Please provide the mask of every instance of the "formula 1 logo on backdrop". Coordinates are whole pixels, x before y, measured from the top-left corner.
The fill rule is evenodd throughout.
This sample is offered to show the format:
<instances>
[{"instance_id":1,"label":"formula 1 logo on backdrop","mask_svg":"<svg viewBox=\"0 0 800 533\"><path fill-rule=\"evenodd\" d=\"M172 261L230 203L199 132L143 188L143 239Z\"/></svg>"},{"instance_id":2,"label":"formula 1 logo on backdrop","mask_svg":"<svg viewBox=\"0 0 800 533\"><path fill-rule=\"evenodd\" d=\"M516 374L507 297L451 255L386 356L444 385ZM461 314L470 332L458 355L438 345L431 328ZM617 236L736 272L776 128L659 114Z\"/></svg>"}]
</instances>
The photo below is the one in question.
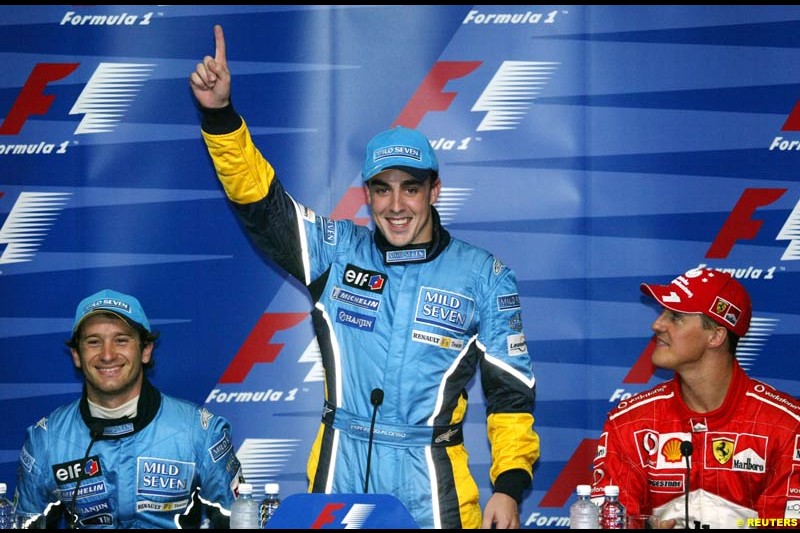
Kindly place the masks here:
<instances>
[{"instance_id":1,"label":"formula 1 logo on backdrop","mask_svg":"<svg viewBox=\"0 0 800 533\"><path fill-rule=\"evenodd\" d=\"M59 23L60 26L132 26L137 25L142 26L151 24L154 14L159 16L164 14L150 11L140 14L126 12L111 14L80 14L75 11L67 11Z\"/></svg>"},{"instance_id":2,"label":"formula 1 logo on backdrop","mask_svg":"<svg viewBox=\"0 0 800 533\"><path fill-rule=\"evenodd\" d=\"M535 99L549 82L559 63L544 61L503 61L481 93L471 107L471 112L483 113L483 118L475 129L479 132L515 129L527 114ZM459 94L455 92L445 92L444 88L451 81L471 74L482 65L483 61L439 61L432 68L393 125L402 125L415 129L429 111L446 111ZM431 140L434 149L451 149L466 150L473 137L466 137L459 140L443 138Z\"/></svg>"},{"instance_id":3,"label":"formula 1 logo on backdrop","mask_svg":"<svg viewBox=\"0 0 800 533\"><path fill-rule=\"evenodd\" d=\"M769 151L786 152L796 152L800 151L800 139L788 137L781 135L775 135L768 148ZM800 132L800 100L798 100L786 119L781 128L781 132L791 134Z\"/></svg>"},{"instance_id":4,"label":"formula 1 logo on backdrop","mask_svg":"<svg viewBox=\"0 0 800 533\"><path fill-rule=\"evenodd\" d=\"M21 192L0 229L0 265L31 261L56 218L63 209L72 193L45 192L41 193L31 192ZM0 192L0 199L4 195Z\"/></svg>"},{"instance_id":5,"label":"formula 1 logo on backdrop","mask_svg":"<svg viewBox=\"0 0 800 533\"><path fill-rule=\"evenodd\" d=\"M789 190L785 188L747 188L742 193L705 254L706 259L727 259L736 244L741 241L753 241L760 233L765 221L758 218L757 211L761 208L775 203ZM740 365L748 371L758 359L763 347L779 323L776 318L753 316L750 331L741 339L737 349L737 358ZM781 257L781 261L792 261L800 259L800 201L798 201L773 239L777 241L789 241ZM735 266L714 266L715 269L728 273L737 279L763 280L767 282L774 279L777 274L786 270L786 266L746 264ZM655 372L650 357L656 345L650 341L622 382L629 384L640 384L647 383ZM608 400L612 403L629 398L632 393L622 388L617 388ZM700 263L697 268L707 267L706 263Z\"/></svg>"},{"instance_id":6,"label":"formula 1 logo on backdrop","mask_svg":"<svg viewBox=\"0 0 800 533\"><path fill-rule=\"evenodd\" d=\"M753 241L761 232L765 221L758 217L758 210L775 203L789 190L785 188L745 188L705 254L706 259L727 259L735 246L743 241ZM737 350L737 358L744 369L748 371L758 359L763 347L779 323L776 318L753 316L750 330L740 341ZM790 261L800 260L800 200L798 200L774 237L774 241L789 241L779 260ZM715 266L715 269L728 273L736 279L762 280L768 282L787 269L784 265L772 264L752 264ZM640 384L647 383L655 371L650 359L655 346L651 341L645 348L623 381L627 384ZM617 388L608 400L612 403L630 397L632 393L622 388ZM707 267L706 263L700 263L697 268Z\"/></svg>"},{"instance_id":7,"label":"formula 1 logo on backdrop","mask_svg":"<svg viewBox=\"0 0 800 533\"><path fill-rule=\"evenodd\" d=\"M711 259L726 259L738 240L752 240L758 235L764 222L754 217L757 209L771 204L777 201L789 189L783 188L748 188L744 191L706 253L705 257ZM790 242L781 257L782 261L796 260L800 259L800 201L798 201L781 229L776 236L775 240L785 240ZM774 272L776 267L770 267L766 272L771 276Z\"/></svg>"},{"instance_id":8,"label":"formula 1 logo on backdrop","mask_svg":"<svg viewBox=\"0 0 800 533\"><path fill-rule=\"evenodd\" d=\"M75 135L95 133L109 133L114 131L154 68L155 64L123 63L113 63L103 62L98 65L70 110L69 115L84 115L74 131ZM48 86L73 74L79 67L81 63L38 63L34 67L0 126L0 136L18 136L32 117L47 115L57 96L48 92ZM64 153L70 141L14 144L4 143L0 140L0 155L14 155L48 153Z\"/></svg>"},{"instance_id":9,"label":"formula 1 logo on backdrop","mask_svg":"<svg viewBox=\"0 0 800 533\"><path fill-rule=\"evenodd\" d=\"M770 151L778 150L779 151L800 151L800 140L796 140L787 139L781 136L775 136L769 147ZM781 131L786 132L800 132L800 99L798 101L782 126Z\"/></svg>"}]
</instances>

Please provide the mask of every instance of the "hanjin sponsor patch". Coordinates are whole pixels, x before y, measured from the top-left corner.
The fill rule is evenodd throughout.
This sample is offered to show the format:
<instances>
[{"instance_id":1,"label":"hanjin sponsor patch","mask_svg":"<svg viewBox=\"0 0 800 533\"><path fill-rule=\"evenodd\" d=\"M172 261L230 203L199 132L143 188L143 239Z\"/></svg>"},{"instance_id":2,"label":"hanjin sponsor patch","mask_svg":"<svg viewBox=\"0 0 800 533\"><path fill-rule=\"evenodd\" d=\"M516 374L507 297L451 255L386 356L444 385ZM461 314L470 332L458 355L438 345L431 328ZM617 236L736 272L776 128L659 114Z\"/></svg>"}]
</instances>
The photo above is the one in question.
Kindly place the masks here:
<instances>
[{"instance_id":1,"label":"hanjin sponsor patch","mask_svg":"<svg viewBox=\"0 0 800 533\"><path fill-rule=\"evenodd\" d=\"M336 312L336 321L346 326L367 331L373 331L375 324L375 318L373 317L354 312L339 308Z\"/></svg>"}]
</instances>

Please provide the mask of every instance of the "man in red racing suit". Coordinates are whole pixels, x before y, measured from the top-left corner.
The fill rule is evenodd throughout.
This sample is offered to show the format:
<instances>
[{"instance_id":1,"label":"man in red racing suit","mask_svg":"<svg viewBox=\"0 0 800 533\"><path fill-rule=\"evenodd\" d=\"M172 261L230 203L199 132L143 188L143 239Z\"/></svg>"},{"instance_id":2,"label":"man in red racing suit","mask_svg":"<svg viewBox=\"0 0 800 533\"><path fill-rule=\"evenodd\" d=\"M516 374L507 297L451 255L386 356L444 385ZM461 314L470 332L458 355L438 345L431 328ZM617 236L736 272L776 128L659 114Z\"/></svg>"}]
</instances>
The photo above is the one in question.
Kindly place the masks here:
<instances>
[{"instance_id":1,"label":"man in red racing suit","mask_svg":"<svg viewBox=\"0 0 800 533\"><path fill-rule=\"evenodd\" d=\"M737 528L763 526L794 526L800 524L800 404L791 396L747 375L734 357L737 341L748 331L751 315L750 298L742 285L726 273L709 269L692 269L665 286L642 284L641 291L657 300L664 309L653 324L655 349L652 356L654 366L675 370L675 378L621 402L608 414L593 463L593 501L600 502L605 485L619 485L620 499L628 514L655 514L661 527L716 528Z\"/></svg>"}]
</instances>

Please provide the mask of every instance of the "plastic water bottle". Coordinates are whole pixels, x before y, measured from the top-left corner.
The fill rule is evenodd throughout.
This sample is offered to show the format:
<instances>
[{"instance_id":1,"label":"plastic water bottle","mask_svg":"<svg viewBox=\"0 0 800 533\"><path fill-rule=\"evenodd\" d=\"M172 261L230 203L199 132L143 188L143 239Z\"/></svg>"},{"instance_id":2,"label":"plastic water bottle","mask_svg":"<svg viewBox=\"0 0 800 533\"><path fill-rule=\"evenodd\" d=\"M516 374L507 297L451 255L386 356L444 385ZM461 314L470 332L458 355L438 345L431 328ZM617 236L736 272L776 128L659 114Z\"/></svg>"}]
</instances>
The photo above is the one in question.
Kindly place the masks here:
<instances>
[{"instance_id":1,"label":"plastic water bottle","mask_svg":"<svg viewBox=\"0 0 800 533\"><path fill-rule=\"evenodd\" d=\"M279 506L281 502L279 494L280 487L278 483L266 483L264 486L264 497L260 504L260 528L265 530L268 522Z\"/></svg>"},{"instance_id":2,"label":"plastic water bottle","mask_svg":"<svg viewBox=\"0 0 800 533\"><path fill-rule=\"evenodd\" d=\"M6 495L7 491L7 483L0 483L0 529L14 529L15 523L15 511L13 503L8 498Z\"/></svg>"},{"instance_id":3,"label":"plastic water bottle","mask_svg":"<svg viewBox=\"0 0 800 533\"><path fill-rule=\"evenodd\" d=\"M578 498L570 507L569 511L570 515L570 529L599 529L599 508L590 500L591 489L591 485L582 484L577 486L576 490Z\"/></svg>"},{"instance_id":4,"label":"plastic water bottle","mask_svg":"<svg viewBox=\"0 0 800 533\"><path fill-rule=\"evenodd\" d=\"M625 507L618 501L619 491L619 487L615 485L607 485L604 489L604 500L600 507L600 529L625 529L625 516L626 512Z\"/></svg>"},{"instance_id":5,"label":"plastic water bottle","mask_svg":"<svg viewBox=\"0 0 800 533\"><path fill-rule=\"evenodd\" d=\"M239 496L231 506L230 529L259 529L259 502L253 498L253 488L251 483L240 483L238 488Z\"/></svg>"}]
</instances>

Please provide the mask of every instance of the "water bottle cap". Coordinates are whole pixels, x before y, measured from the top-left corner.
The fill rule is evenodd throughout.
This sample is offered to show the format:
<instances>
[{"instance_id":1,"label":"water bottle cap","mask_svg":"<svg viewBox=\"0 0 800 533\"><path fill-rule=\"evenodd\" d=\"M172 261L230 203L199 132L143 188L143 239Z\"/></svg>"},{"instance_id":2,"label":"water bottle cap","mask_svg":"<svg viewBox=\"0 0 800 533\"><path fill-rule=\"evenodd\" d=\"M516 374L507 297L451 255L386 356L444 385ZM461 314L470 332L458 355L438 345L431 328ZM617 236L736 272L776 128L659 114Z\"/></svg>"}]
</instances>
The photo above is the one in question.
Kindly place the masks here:
<instances>
[{"instance_id":1,"label":"water bottle cap","mask_svg":"<svg viewBox=\"0 0 800 533\"><path fill-rule=\"evenodd\" d=\"M591 486L587 484L580 484L579 486L578 484L576 490L578 495L583 496L587 496L591 494Z\"/></svg>"},{"instance_id":2,"label":"water bottle cap","mask_svg":"<svg viewBox=\"0 0 800 533\"><path fill-rule=\"evenodd\" d=\"M607 485L604 489L604 494L608 496L618 496L619 494L619 487L615 485Z\"/></svg>"},{"instance_id":3,"label":"water bottle cap","mask_svg":"<svg viewBox=\"0 0 800 533\"><path fill-rule=\"evenodd\" d=\"M266 483L264 486L264 492L267 494L278 494L280 490L279 485L279 483L275 483L274 482L270 483Z\"/></svg>"},{"instance_id":4,"label":"water bottle cap","mask_svg":"<svg viewBox=\"0 0 800 533\"><path fill-rule=\"evenodd\" d=\"M252 484L248 483L240 483L238 488L238 492L241 494L252 494L252 490L253 490Z\"/></svg>"}]
</instances>

